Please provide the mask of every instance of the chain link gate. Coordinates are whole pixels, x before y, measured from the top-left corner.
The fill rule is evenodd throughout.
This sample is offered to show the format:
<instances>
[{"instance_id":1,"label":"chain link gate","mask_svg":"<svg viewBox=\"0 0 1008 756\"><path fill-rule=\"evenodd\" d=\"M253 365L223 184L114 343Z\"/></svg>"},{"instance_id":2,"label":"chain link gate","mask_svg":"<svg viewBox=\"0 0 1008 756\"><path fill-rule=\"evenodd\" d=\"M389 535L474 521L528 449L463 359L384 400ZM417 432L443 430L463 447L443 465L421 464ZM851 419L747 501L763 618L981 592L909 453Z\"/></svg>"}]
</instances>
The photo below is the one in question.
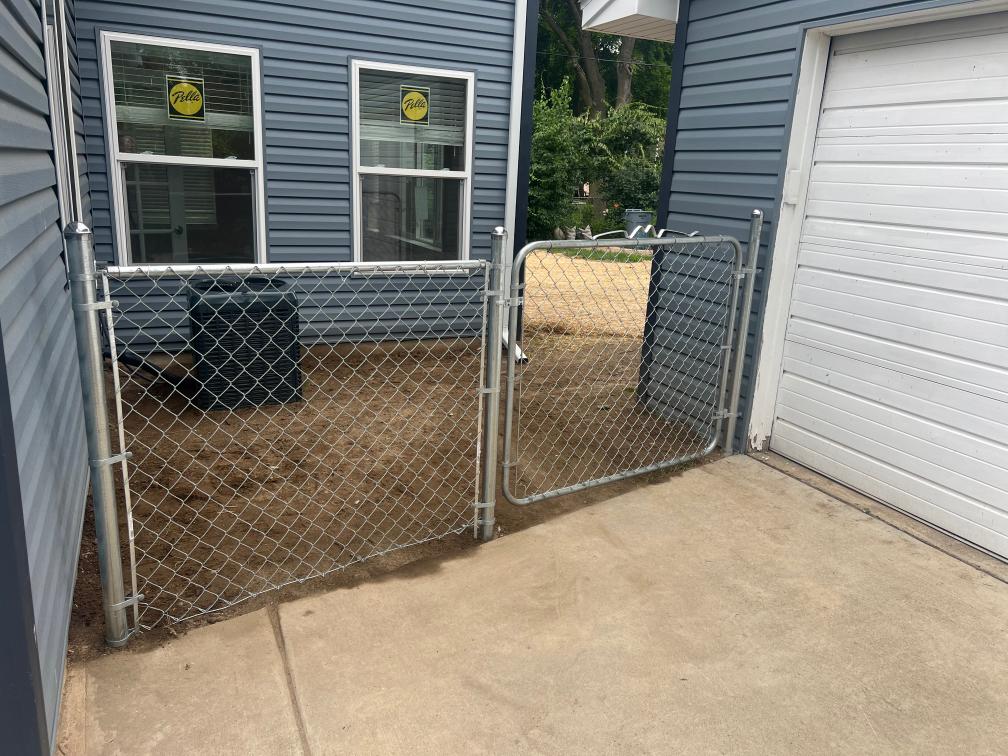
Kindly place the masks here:
<instances>
[{"instance_id":1,"label":"chain link gate","mask_svg":"<svg viewBox=\"0 0 1008 756\"><path fill-rule=\"evenodd\" d=\"M272 589L314 578L395 550L475 528L485 335L487 262L433 263L110 267L99 271L100 294L105 303L114 444L123 455L118 486L133 569L135 625L145 629L227 607Z\"/></svg>"},{"instance_id":2,"label":"chain link gate","mask_svg":"<svg viewBox=\"0 0 1008 756\"><path fill-rule=\"evenodd\" d=\"M309 580L398 549L470 530L484 541L494 536L499 421L504 399L503 493L510 502L524 504L696 459L723 443L731 453L744 350L735 345L737 332L746 333L762 214L754 212L746 267L737 240L727 237L672 237L601 242L533 242L508 265L504 229L493 232L492 261L95 267L91 232L81 223L66 228L70 287L84 402L107 641L122 646L134 631L222 609L287 584ZM502 369L501 341L507 342L508 364ZM123 543L130 571L124 576Z\"/></svg>"},{"instance_id":3,"label":"chain link gate","mask_svg":"<svg viewBox=\"0 0 1008 756\"><path fill-rule=\"evenodd\" d=\"M728 398L737 315L744 272L741 245L733 237L663 236L659 238L595 241L533 242L515 257L510 286L508 337L509 360L504 421L503 493L510 502L521 505L693 461L713 452L722 438L733 435L738 391ZM750 275L743 306L750 307L752 279ZM722 425L732 417L727 435ZM734 376L740 377L740 365L734 365Z\"/></svg>"}]
</instances>

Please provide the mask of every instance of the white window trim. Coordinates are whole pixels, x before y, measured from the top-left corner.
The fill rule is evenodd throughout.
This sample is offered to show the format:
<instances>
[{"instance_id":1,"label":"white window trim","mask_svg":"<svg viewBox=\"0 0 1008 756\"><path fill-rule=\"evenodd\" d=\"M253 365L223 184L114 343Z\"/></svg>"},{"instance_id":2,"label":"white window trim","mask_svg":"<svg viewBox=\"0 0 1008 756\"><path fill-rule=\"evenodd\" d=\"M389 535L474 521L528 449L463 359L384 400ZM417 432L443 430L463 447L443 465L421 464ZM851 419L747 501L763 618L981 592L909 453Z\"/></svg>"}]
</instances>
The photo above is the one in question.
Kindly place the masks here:
<instances>
[{"instance_id":1,"label":"white window trim","mask_svg":"<svg viewBox=\"0 0 1008 756\"><path fill-rule=\"evenodd\" d=\"M255 240L255 263L267 263L266 225L260 53L258 49L147 35L102 31L100 35L105 119L105 135L108 159L108 175L112 197L112 213L116 260L118 264L143 266L129 261L129 248L122 165L132 163L154 163L252 169L254 173L254 188L253 217ZM111 64L111 43L119 41L245 56L250 57L251 69L254 160L235 160L223 158L198 158L179 156L120 153Z\"/></svg>"},{"instance_id":2,"label":"white window trim","mask_svg":"<svg viewBox=\"0 0 1008 756\"><path fill-rule=\"evenodd\" d=\"M976 0L969 2L910 12L896 10L889 14L867 19L807 29L804 38L789 139L780 208L772 249L773 256L756 368L755 385L747 433L750 446L758 451L768 448L776 412L785 341L805 209L821 103L825 84L831 42L834 36L983 14L1008 11L1008 0Z\"/></svg>"},{"instance_id":3,"label":"white window trim","mask_svg":"<svg viewBox=\"0 0 1008 756\"><path fill-rule=\"evenodd\" d=\"M351 179L351 200L352 258L353 262L362 262L362 212L360 192L360 176L364 174L427 177L463 180L462 197L464 205L461 220L460 257L436 262L450 262L470 259L472 199L472 174L474 142L475 94L475 73L469 72L355 59L351 61L350 81L351 155L352 164ZM412 75L459 79L465 81L467 103L465 125L465 169L461 171L367 167L360 165L359 124L359 77L361 69L386 71Z\"/></svg>"}]
</instances>

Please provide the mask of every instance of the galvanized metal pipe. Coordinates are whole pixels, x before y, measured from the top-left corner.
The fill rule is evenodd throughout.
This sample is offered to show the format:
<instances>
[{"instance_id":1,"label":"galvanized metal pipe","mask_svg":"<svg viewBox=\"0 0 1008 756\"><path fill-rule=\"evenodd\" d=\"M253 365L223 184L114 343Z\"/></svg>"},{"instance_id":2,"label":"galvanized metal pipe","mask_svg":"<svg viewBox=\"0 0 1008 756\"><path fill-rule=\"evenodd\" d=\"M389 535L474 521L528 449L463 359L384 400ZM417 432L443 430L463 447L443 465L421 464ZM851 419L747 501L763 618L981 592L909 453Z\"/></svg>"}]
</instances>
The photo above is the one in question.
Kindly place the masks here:
<instances>
[{"instance_id":1,"label":"galvanized metal pipe","mask_svg":"<svg viewBox=\"0 0 1008 756\"><path fill-rule=\"evenodd\" d=\"M750 231L747 249L747 261L745 271L745 287L737 339L734 372L732 383L729 415L726 433L725 454L734 454L734 438L738 417L742 377L744 366L749 327L763 220L763 212L759 209L754 209L751 214Z\"/></svg>"},{"instance_id":2,"label":"galvanized metal pipe","mask_svg":"<svg viewBox=\"0 0 1008 756\"><path fill-rule=\"evenodd\" d=\"M105 638L111 646L124 646L130 635L127 619L127 604L124 587L114 482L112 467L113 461L105 392L102 344L98 310L103 306L98 302L92 232L82 222L72 222L64 231L69 272L70 292L74 319L90 470L100 574L105 618Z\"/></svg>"},{"instance_id":3,"label":"galvanized metal pipe","mask_svg":"<svg viewBox=\"0 0 1008 756\"><path fill-rule=\"evenodd\" d=\"M508 354L505 398L502 473L502 492L507 501L518 506L526 506L552 497L575 492L648 473L671 468L703 457L715 450L720 440L721 420L719 416L713 424L711 434L703 448L696 452L658 463L588 481L584 481L562 488L525 497L515 496L511 490L512 469L515 464L512 451L514 430L516 365L519 361L518 328L519 309L517 305L522 295L521 272L528 256L537 250L609 248L650 249L658 247L687 247L699 244L729 244L733 246L735 257L735 272L739 271L742 250L737 240L729 236L694 237L672 236L671 237L609 240L545 240L530 242L516 255L512 265L508 306ZM725 403L727 371L722 369L719 379L719 408L723 408ZM736 286L733 296L726 343L731 343L731 325L734 321L738 295Z\"/></svg>"},{"instance_id":4,"label":"galvanized metal pipe","mask_svg":"<svg viewBox=\"0 0 1008 756\"><path fill-rule=\"evenodd\" d=\"M507 233L503 227L496 227L491 236L491 261L488 272L487 292L486 343L486 356L483 381L484 399L483 403L482 464L482 477L479 528L479 538L487 542L494 537L495 525L495 507L497 488L497 470L501 383L501 365L503 330L504 290L504 274Z\"/></svg>"},{"instance_id":5,"label":"galvanized metal pipe","mask_svg":"<svg viewBox=\"0 0 1008 756\"><path fill-rule=\"evenodd\" d=\"M379 262L313 262L224 264L220 263L210 264L149 265L141 266L110 266L105 270L111 278L126 280L131 278L148 279L157 278L190 277L198 274L212 276L226 275L245 276L258 274L277 274L340 273L386 275L424 273L432 275L450 275L454 273L471 273L487 266L483 260L464 260L449 262L401 262L397 261Z\"/></svg>"},{"instance_id":6,"label":"galvanized metal pipe","mask_svg":"<svg viewBox=\"0 0 1008 756\"><path fill-rule=\"evenodd\" d=\"M736 327L740 290L742 283L743 263L741 246L737 241L733 241L733 250L734 256L732 290L730 304L726 317L724 339L722 345L722 361L718 389L718 402L716 414L715 438L721 441L722 448L728 450L731 445L730 440L722 439L722 432L728 413L727 406L730 402L728 398L730 376L732 365L732 348L735 343Z\"/></svg>"}]
</instances>

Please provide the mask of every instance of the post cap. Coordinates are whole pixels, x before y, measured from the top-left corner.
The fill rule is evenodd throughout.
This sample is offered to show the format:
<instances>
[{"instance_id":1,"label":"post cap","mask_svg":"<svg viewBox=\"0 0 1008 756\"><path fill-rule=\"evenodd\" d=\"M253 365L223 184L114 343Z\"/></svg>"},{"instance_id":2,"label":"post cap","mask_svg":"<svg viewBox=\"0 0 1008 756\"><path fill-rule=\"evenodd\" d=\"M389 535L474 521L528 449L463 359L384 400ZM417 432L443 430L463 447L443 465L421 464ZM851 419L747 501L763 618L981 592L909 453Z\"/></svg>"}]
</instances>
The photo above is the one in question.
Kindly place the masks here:
<instances>
[{"instance_id":1,"label":"post cap","mask_svg":"<svg viewBox=\"0 0 1008 756\"><path fill-rule=\"evenodd\" d=\"M495 236L503 236L507 234L506 229L502 226L498 226L494 228L492 234Z\"/></svg>"},{"instance_id":2,"label":"post cap","mask_svg":"<svg viewBox=\"0 0 1008 756\"><path fill-rule=\"evenodd\" d=\"M757 208L758 209L753 209L751 214L754 219L763 217L763 212L762 210Z\"/></svg>"},{"instance_id":3,"label":"post cap","mask_svg":"<svg viewBox=\"0 0 1008 756\"><path fill-rule=\"evenodd\" d=\"M72 221L65 226L63 233L65 237L80 236L88 235L92 233L90 228L82 222L78 221Z\"/></svg>"}]
</instances>

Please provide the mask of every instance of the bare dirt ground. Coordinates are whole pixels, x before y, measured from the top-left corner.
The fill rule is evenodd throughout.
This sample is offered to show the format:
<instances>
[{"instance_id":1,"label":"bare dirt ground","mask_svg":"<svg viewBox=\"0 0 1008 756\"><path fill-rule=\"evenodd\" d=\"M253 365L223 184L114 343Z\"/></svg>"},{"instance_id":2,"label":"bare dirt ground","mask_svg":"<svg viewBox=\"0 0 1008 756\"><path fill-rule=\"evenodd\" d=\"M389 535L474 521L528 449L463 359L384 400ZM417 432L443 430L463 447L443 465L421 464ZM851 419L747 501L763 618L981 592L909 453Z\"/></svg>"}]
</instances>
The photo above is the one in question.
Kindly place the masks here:
<instances>
[{"instance_id":1,"label":"bare dirt ground","mask_svg":"<svg viewBox=\"0 0 1008 756\"><path fill-rule=\"evenodd\" d=\"M471 525L476 479L477 403L480 363L479 344L468 339L451 341L311 348L304 351L305 402L212 413L198 410L178 391L134 381L124 384L135 532L146 625L202 614L183 623L145 633L139 643L158 643L168 635L276 601L353 584L431 557L445 558L475 546ZM515 492L522 496L672 458L697 441L689 432L648 411L635 399L650 261L605 262L551 254L530 261L526 283L523 345L531 360L519 372ZM89 513L82 549L71 634L72 656L103 652L101 607L93 529ZM557 498L529 507L515 507L499 496L496 517L502 535L674 473L665 472Z\"/></svg>"}]
</instances>

